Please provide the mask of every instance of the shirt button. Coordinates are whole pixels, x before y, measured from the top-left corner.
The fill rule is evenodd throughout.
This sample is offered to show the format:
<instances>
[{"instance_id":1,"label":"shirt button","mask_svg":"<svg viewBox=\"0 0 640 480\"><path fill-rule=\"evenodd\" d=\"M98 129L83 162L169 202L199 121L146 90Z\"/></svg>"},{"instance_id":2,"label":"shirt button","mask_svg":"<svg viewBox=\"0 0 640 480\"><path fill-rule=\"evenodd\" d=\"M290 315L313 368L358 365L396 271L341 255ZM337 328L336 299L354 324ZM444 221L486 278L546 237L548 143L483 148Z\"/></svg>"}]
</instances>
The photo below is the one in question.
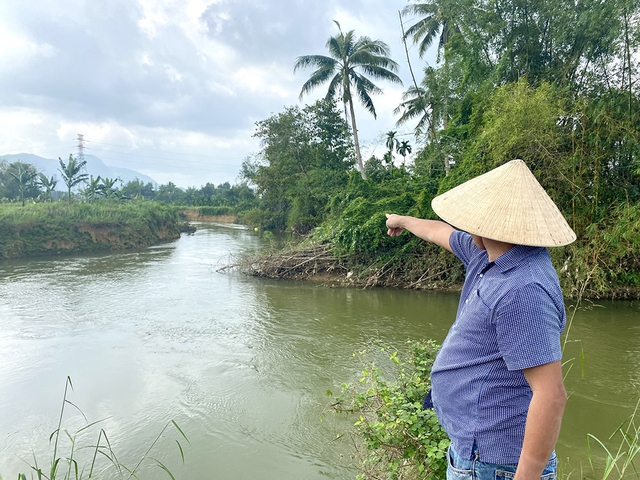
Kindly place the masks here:
<instances>
[{"instance_id":1,"label":"shirt button","mask_svg":"<svg viewBox=\"0 0 640 480\"><path fill-rule=\"evenodd\" d=\"M483 276L482 272L481 274L478 275L482 278Z\"/></svg>"}]
</instances>

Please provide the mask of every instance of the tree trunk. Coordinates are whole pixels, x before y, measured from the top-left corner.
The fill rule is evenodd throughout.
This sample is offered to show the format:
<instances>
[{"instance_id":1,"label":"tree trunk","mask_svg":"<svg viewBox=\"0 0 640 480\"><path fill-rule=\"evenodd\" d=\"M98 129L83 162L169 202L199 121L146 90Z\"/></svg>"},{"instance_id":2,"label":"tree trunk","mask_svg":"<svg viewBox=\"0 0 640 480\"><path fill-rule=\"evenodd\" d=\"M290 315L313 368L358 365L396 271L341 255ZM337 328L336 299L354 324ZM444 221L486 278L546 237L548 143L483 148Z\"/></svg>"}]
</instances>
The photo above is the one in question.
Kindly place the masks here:
<instances>
[{"instance_id":1,"label":"tree trunk","mask_svg":"<svg viewBox=\"0 0 640 480\"><path fill-rule=\"evenodd\" d=\"M448 176L450 172L450 161L449 157L448 148L447 150L444 154L444 162L445 176ZM443 118L443 125L445 131L447 127L446 109L447 103L447 98L445 98L445 112Z\"/></svg>"},{"instance_id":2,"label":"tree trunk","mask_svg":"<svg viewBox=\"0 0 640 480\"><path fill-rule=\"evenodd\" d=\"M367 178L364 170L364 166L361 155L356 124L354 107L353 102L349 94L349 104L351 116L351 124L354 141L355 146L356 154L357 167L360 172L363 179Z\"/></svg>"}]
</instances>

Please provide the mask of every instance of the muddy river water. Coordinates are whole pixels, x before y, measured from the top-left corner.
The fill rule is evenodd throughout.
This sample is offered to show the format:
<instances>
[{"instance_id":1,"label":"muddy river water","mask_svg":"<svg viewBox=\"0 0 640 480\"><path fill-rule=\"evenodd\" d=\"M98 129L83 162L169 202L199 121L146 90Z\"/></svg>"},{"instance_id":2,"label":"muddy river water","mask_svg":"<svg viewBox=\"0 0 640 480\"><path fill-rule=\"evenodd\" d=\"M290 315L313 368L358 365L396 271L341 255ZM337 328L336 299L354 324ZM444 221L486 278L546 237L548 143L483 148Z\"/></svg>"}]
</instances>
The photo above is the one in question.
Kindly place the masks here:
<instances>
[{"instance_id":1,"label":"muddy river water","mask_svg":"<svg viewBox=\"0 0 640 480\"><path fill-rule=\"evenodd\" d=\"M349 464L349 441L335 437L349 426L346 418L323 414L328 400L324 393L356 378L360 367L351 354L376 339L401 346L409 339L433 338L441 343L455 315L458 294L407 291L333 288L306 283L268 281L218 269L234 256L263 247L258 233L240 227L220 224L200 224L197 232L170 243L135 252L6 261L0 267L0 476L12 480L36 461L46 467L53 452L48 438L57 425L67 376L74 384L67 397L90 421L102 421L76 438L77 447L95 444L100 427L105 431L120 462L132 467L168 422L175 419L189 439L188 444L175 429L169 428L150 453L181 480L219 479L250 480L356 478ZM623 302L601 302L576 311L565 353L569 401L557 450L565 474L572 472L572 478L598 478L587 461L586 437L588 432L604 440L631 414L640 394L640 304ZM68 403L62 425L72 434L87 423L77 409ZM143 470L143 478L170 478L150 460ZM176 440L181 440L185 459L183 464ZM593 449L597 467L603 452ZM68 442L58 447L68 453ZM88 450L79 450L80 459Z\"/></svg>"}]
</instances>

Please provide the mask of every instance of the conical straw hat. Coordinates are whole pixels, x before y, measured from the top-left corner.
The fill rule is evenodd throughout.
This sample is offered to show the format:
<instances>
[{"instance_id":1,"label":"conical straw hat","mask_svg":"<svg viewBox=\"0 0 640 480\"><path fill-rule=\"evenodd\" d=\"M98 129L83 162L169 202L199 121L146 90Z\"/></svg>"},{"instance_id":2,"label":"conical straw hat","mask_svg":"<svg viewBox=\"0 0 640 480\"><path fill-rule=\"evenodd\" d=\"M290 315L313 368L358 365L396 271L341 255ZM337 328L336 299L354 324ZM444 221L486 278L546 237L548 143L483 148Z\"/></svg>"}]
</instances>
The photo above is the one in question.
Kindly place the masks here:
<instances>
[{"instance_id":1,"label":"conical straw hat","mask_svg":"<svg viewBox=\"0 0 640 480\"><path fill-rule=\"evenodd\" d=\"M514 160L468 181L432 199L432 207L435 213L449 224L466 232L487 238L513 244L550 247L567 245L575 241L576 236L555 204L522 160Z\"/></svg>"}]
</instances>

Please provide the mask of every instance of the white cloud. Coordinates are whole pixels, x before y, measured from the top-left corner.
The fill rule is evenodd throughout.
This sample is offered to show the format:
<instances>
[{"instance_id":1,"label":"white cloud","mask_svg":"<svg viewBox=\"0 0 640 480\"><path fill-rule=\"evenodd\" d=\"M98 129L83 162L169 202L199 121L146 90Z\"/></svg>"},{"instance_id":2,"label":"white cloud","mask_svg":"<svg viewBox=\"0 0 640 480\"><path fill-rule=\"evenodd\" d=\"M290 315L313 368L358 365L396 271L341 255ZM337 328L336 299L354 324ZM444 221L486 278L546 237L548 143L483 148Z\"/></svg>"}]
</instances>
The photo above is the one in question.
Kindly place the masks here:
<instances>
[{"instance_id":1,"label":"white cloud","mask_svg":"<svg viewBox=\"0 0 640 480\"><path fill-rule=\"evenodd\" d=\"M153 177L158 182L172 181L182 186L234 181L244 158L260 147L252 135L255 121L262 120L288 106L299 103L298 93L309 72L292 73L296 56L325 52L326 39L338 31L331 19L339 20L343 28L387 42L407 87L408 81L396 12L404 6L406 0L355 0L347 4L333 0L322 2L302 2L298 0L103 0L98 4L84 0L40 0L35 4L18 0L5 0L0 7L0 70L12 74L0 76L0 154L25 152L53 158L74 152L76 133L84 133L88 147L110 165L132 168ZM377 152L380 134L396 127L392 111L398 103L403 88L380 82L385 94L374 98L378 121L358 106L356 111L360 133L367 153ZM305 103L324 96L325 90L321 88L303 99ZM423 60L413 65L418 74Z\"/></svg>"}]
</instances>

